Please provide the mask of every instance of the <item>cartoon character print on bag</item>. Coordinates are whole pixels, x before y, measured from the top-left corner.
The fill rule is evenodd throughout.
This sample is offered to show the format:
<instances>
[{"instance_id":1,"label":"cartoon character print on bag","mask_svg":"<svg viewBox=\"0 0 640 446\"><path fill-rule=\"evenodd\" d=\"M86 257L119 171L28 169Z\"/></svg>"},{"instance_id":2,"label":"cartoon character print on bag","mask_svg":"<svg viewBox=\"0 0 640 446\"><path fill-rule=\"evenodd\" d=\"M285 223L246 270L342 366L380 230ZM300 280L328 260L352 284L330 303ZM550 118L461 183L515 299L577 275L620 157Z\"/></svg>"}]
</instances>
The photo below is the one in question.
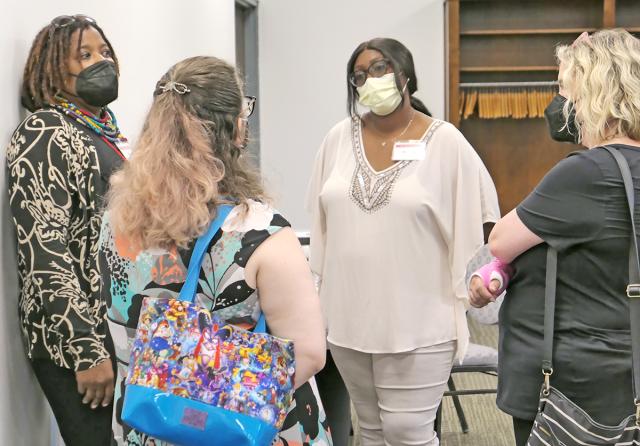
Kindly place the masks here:
<instances>
[{"instance_id":1,"label":"cartoon character print on bag","mask_svg":"<svg viewBox=\"0 0 640 446\"><path fill-rule=\"evenodd\" d=\"M196 305L175 299L165 300L146 297L131 352L126 384L151 388L260 419L278 429L286 417L293 393L294 354L292 342L259 333L255 333L227 324L215 315ZM183 348L188 342L190 349Z\"/></svg>"},{"instance_id":2,"label":"cartoon character print on bag","mask_svg":"<svg viewBox=\"0 0 640 446\"><path fill-rule=\"evenodd\" d=\"M270 236L290 224L269 206L251 200L249 210L243 219L241 206L236 206L212 241L203 260L196 300L197 304L213 312L226 323L245 329L251 329L255 326L259 312L258 293L244 281L244 270L251 255ZM128 351L134 336L144 296L168 299L177 298L186 274L193 247L183 250L159 250L135 251L112 234L107 212L104 218L101 240L102 298L109 299L108 316L112 324L128 327L126 335L114 340L117 350ZM285 446L323 446L332 445L322 406L303 403L311 398L319 402L318 390L312 380L311 396L303 390L303 398L294 393L294 400L285 419L289 428L282 428L274 444ZM114 421L114 434L117 445L166 446L170 445L122 425L120 417L122 406L122 393L118 391ZM159 332L147 334L158 339L153 343L160 353L180 365L175 373L182 374L187 382L194 364L189 363L192 359L180 354L176 349L163 349L163 327ZM197 360L216 363L208 335L204 335ZM127 366L119 363L118 390L127 374ZM298 407L309 407L301 413L305 422L297 420ZM192 352L198 345L183 345L179 349ZM161 370L152 379L161 382L165 379ZM197 330L204 328L207 321L198 319ZM317 428L310 425L316 418Z\"/></svg>"},{"instance_id":3,"label":"cartoon character print on bag","mask_svg":"<svg viewBox=\"0 0 640 446\"><path fill-rule=\"evenodd\" d=\"M207 378L211 381L214 373L224 373L228 371L226 365L221 364L219 344L228 340L231 336L231 331L229 327L212 327L210 319L204 314L200 314L198 324L201 335L194 349L195 357L195 361L201 370L207 374Z\"/></svg>"}]
</instances>

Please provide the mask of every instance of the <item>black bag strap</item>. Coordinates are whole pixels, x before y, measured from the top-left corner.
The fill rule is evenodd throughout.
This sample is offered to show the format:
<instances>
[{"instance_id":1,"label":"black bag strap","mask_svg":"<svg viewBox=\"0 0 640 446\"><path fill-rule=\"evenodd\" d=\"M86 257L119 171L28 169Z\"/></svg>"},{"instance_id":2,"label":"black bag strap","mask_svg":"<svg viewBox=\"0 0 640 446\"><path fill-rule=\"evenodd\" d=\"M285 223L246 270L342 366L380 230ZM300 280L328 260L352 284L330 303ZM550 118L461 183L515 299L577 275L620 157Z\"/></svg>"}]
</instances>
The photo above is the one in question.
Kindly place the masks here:
<instances>
[{"instance_id":1,"label":"black bag strap","mask_svg":"<svg viewBox=\"0 0 640 446\"><path fill-rule=\"evenodd\" d=\"M629 252L629 281L626 292L629 299L630 315L631 340L632 344L633 378L634 395L636 405L640 412L640 264L637 237L634 214L635 206L635 195L632 177L628 163L622 154L617 149L607 146L603 146L615 159L621 171L626 193L630 215L632 234Z\"/></svg>"},{"instance_id":2,"label":"black bag strap","mask_svg":"<svg viewBox=\"0 0 640 446\"><path fill-rule=\"evenodd\" d=\"M630 215L632 235L630 239L629 258L629 282L626 292L630 300L630 320L632 349L633 389L637 410L636 417L640 417L640 269L638 250L637 234L634 215L635 201L634 187L632 177L628 163L624 157L617 149L607 146L603 146L615 159L620 170L624 184ZM553 248L549 247L547 251L547 261L545 285L544 343L542 369L545 380L545 387L543 391L548 393L549 383L549 378L553 372L552 354L553 350L554 324L556 292L557 266L557 251Z\"/></svg>"},{"instance_id":3,"label":"black bag strap","mask_svg":"<svg viewBox=\"0 0 640 446\"><path fill-rule=\"evenodd\" d=\"M552 358L553 350L555 305L556 295L557 259L557 251L553 248L549 246L547 252L545 286L545 301L544 324L544 344L542 370L545 377L545 385L549 387L548 378L553 372L553 365Z\"/></svg>"}]
</instances>

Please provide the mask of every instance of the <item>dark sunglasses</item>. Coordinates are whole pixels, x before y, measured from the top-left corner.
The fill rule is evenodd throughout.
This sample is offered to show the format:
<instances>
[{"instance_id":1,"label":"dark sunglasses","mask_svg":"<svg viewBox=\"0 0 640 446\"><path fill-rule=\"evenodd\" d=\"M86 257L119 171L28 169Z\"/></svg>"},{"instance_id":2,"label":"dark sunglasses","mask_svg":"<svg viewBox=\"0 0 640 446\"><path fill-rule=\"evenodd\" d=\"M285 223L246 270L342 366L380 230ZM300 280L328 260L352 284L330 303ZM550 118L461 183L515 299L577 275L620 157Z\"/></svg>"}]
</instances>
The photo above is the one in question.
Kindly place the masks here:
<instances>
[{"instance_id":1,"label":"dark sunglasses","mask_svg":"<svg viewBox=\"0 0 640 446\"><path fill-rule=\"evenodd\" d=\"M355 87L360 87L364 85L366 81L369 76L376 78L380 77L386 74L388 69L391 65L387 59L381 59L371 63L366 71L361 70L357 70L351 73L349 77L349 82Z\"/></svg>"},{"instance_id":2,"label":"dark sunglasses","mask_svg":"<svg viewBox=\"0 0 640 446\"><path fill-rule=\"evenodd\" d=\"M244 117L247 118L251 116L254 110L255 105L257 98L254 96L244 96L243 99L243 109Z\"/></svg>"},{"instance_id":3,"label":"dark sunglasses","mask_svg":"<svg viewBox=\"0 0 640 446\"><path fill-rule=\"evenodd\" d=\"M85 22L92 25L97 25L97 22L92 18L86 15L80 14L71 16L67 15L62 15L55 18L50 23L51 27L49 33L49 39L54 34L56 30L64 28L74 23L79 22Z\"/></svg>"}]
</instances>

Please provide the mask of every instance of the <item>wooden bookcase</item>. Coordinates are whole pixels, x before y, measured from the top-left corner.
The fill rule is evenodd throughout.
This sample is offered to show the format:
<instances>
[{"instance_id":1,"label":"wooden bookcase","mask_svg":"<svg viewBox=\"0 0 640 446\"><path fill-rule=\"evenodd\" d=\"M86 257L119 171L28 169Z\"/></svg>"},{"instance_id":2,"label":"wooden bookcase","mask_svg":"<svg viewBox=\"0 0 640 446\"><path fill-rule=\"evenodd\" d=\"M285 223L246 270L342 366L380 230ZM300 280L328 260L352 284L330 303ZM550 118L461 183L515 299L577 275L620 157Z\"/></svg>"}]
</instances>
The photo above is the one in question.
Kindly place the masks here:
<instances>
[{"instance_id":1,"label":"wooden bookcase","mask_svg":"<svg viewBox=\"0 0 640 446\"><path fill-rule=\"evenodd\" d=\"M553 142L549 136L544 119L481 119L475 116L462 120L459 114L460 84L483 82L532 82L557 80L556 45L571 43L581 32L613 27L623 27L634 33L640 33L640 0L446 0L448 77L447 94L447 119L459 128L477 151L492 175L498 191L502 213L506 214L525 198L548 170L571 151L578 150L578 146Z\"/></svg>"}]
</instances>

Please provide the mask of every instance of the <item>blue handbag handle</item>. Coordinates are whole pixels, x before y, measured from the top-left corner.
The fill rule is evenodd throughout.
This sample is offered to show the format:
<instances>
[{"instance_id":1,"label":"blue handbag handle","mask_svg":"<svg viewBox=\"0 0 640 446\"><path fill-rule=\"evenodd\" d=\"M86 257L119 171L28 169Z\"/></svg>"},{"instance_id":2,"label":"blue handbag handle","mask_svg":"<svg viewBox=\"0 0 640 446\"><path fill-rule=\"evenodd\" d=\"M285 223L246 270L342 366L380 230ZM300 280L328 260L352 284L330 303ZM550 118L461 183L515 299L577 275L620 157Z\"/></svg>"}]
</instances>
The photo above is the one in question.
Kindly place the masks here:
<instances>
[{"instance_id":1,"label":"blue handbag handle","mask_svg":"<svg viewBox=\"0 0 640 446\"><path fill-rule=\"evenodd\" d=\"M217 209L217 215L210 225L206 233L200 236L197 240L189 262L187 277L183 285L179 294L179 299L188 302L193 303L195 298L202 262L206 251L211 241L222 225L233 208L231 205L219 205ZM256 333L267 333L265 315L261 312L259 319L253 331Z\"/></svg>"},{"instance_id":2,"label":"blue handbag handle","mask_svg":"<svg viewBox=\"0 0 640 446\"><path fill-rule=\"evenodd\" d=\"M256 333L267 333L266 321L265 316L263 312L262 311L255 327L254 328L253 332Z\"/></svg>"},{"instance_id":3,"label":"blue handbag handle","mask_svg":"<svg viewBox=\"0 0 640 446\"><path fill-rule=\"evenodd\" d=\"M201 267L205 252L211 241L223 224L232 209L231 205L220 205L217 209L217 216L211 223L207 231L197 239L196 243L189 262L187 277L183 285L179 295L180 300L193 303L195 298Z\"/></svg>"}]
</instances>

